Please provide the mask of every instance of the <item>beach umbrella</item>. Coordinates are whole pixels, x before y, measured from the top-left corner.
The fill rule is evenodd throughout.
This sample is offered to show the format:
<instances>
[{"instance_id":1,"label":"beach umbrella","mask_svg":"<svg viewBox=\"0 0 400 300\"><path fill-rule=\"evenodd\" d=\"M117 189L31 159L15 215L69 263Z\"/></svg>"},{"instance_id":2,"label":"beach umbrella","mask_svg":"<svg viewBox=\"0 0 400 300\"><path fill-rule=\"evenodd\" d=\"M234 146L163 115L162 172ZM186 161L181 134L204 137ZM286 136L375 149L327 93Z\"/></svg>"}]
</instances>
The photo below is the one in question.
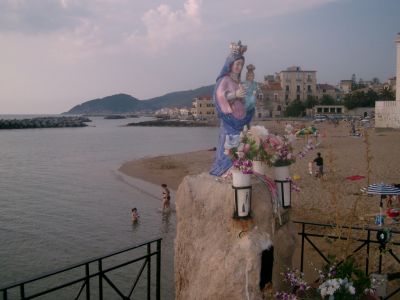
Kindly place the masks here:
<instances>
[{"instance_id":1,"label":"beach umbrella","mask_svg":"<svg viewBox=\"0 0 400 300\"><path fill-rule=\"evenodd\" d=\"M395 187L395 186L382 183L374 183L363 189L361 189L367 193L367 194L376 195L400 195L400 188Z\"/></svg>"},{"instance_id":2,"label":"beach umbrella","mask_svg":"<svg viewBox=\"0 0 400 300\"><path fill-rule=\"evenodd\" d=\"M381 195L380 202L380 216L382 216L383 198L387 195L400 195L400 188L395 187L395 186L382 183L374 183L376 184L372 184L365 188L361 189L364 193L365 192L370 195Z\"/></svg>"}]
</instances>

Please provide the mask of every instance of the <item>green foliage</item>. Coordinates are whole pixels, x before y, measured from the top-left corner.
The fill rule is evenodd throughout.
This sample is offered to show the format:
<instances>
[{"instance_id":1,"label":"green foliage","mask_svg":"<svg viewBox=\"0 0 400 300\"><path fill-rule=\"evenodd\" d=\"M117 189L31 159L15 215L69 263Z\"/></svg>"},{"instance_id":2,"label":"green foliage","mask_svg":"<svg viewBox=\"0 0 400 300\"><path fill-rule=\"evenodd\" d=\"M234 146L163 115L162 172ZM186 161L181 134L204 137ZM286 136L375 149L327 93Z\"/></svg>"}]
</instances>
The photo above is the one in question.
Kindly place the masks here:
<instances>
[{"instance_id":1,"label":"green foliage","mask_svg":"<svg viewBox=\"0 0 400 300\"><path fill-rule=\"evenodd\" d=\"M305 110L306 108L303 102L299 100L294 100L286 107L285 114L286 117L300 117L304 115L305 114Z\"/></svg>"},{"instance_id":2,"label":"green foliage","mask_svg":"<svg viewBox=\"0 0 400 300\"><path fill-rule=\"evenodd\" d=\"M369 277L358 267L353 257L348 257L341 263L335 263L325 266L324 270L334 274L334 278L342 278L342 279L346 278L353 283L353 285L356 291L356 295L360 295L361 298L354 298L357 299L362 299L365 290L371 288L371 281ZM340 297L336 298L336 293L335 295L335 299L341 299ZM334 261L331 256L329 260Z\"/></svg>"},{"instance_id":3,"label":"green foliage","mask_svg":"<svg viewBox=\"0 0 400 300\"><path fill-rule=\"evenodd\" d=\"M375 101L379 100L381 98L380 94L377 93L371 89L369 89L366 94L364 91L355 91L344 96L344 104L348 109L352 109L356 107L374 107L375 105Z\"/></svg>"},{"instance_id":4,"label":"green foliage","mask_svg":"<svg viewBox=\"0 0 400 300\"><path fill-rule=\"evenodd\" d=\"M335 99L332 96L328 95L323 95L323 96L320 101L320 104L323 105L335 105L336 103Z\"/></svg>"},{"instance_id":5,"label":"green foliage","mask_svg":"<svg viewBox=\"0 0 400 300\"><path fill-rule=\"evenodd\" d=\"M309 95L304 103L304 106L307 108L312 108L320 103L318 101L316 98L316 97Z\"/></svg>"},{"instance_id":6,"label":"green foliage","mask_svg":"<svg viewBox=\"0 0 400 300\"><path fill-rule=\"evenodd\" d=\"M380 93L379 96L380 94L380 99L387 101L388 100L395 100L395 94L393 90L389 87L390 88L383 88Z\"/></svg>"}]
</instances>

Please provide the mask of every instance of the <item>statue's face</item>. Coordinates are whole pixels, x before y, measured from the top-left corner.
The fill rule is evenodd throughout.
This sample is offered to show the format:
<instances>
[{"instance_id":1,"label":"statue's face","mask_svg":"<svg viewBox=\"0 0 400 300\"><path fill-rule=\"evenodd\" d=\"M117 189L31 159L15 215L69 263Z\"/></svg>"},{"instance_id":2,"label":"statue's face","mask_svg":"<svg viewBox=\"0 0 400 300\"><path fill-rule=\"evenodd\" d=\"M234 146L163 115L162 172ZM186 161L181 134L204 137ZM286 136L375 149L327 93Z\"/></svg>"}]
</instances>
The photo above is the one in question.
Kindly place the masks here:
<instances>
[{"instance_id":1,"label":"statue's face","mask_svg":"<svg viewBox=\"0 0 400 300\"><path fill-rule=\"evenodd\" d=\"M249 81L253 81L255 76L254 75L253 73L249 73L248 75L247 73L247 80Z\"/></svg>"},{"instance_id":2,"label":"statue's face","mask_svg":"<svg viewBox=\"0 0 400 300\"><path fill-rule=\"evenodd\" d=\"M242 69L244 64L244 60L242 59L241 59L234 61L234 62L232 66L232 73L239 74L240 74L240 73Z\"/></svg>"}]
</instances>

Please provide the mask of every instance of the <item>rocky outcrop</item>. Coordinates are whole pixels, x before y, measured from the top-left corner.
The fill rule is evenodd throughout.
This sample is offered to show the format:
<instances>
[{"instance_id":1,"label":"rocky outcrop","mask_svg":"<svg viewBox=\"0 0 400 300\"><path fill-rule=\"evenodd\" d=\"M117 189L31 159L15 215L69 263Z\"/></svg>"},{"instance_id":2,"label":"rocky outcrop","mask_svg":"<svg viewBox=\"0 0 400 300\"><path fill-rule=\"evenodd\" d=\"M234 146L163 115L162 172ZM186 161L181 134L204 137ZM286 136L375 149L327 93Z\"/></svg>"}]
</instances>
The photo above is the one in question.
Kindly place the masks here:
<instances>
[{"instance_id":1,"label":"rocky outcrop","mask_svg":"<svg viewBox=\"0 0 400 300\"><path fill-rule=\"evenodd\" d=\"M201 121L197 121L165 120L154 120L150 121L146 121L134 123L130 123L125 126L155 126L174 127L200 127L215 126L216 124L215 122Z\"/></svg>"},{"instance_id":2,"label":"rocky outcrop","mask_svg":"<svg viewBox=\"0 0 400 300\"><path fill-rule=\"evenodd\" d=\"M89 126L84 122L91 122L91 120L86 117L38 117L40 118L24 119L0 119L0 129L17 129L40 128L52 128L73 127L82 127Z\"/></svg>"},{"instance_id":3,"label":"rocky outcrop","mask_svg":"<svg viewBox=\"0 0 400 300\"><path fill-rule=\"evenodd\" d=\"M232 300L255 299L262 299L262 293L260 289L261 263L262 251L267 250L271 251L273 245L273 262L266 267L272 269L272 286L279 290L283 285L280 273L290 267L297 237L294 225L289 222L281 226L276 226L276 219L273 215L273 207L270 194L263 185L254 179L252 197L252 219L245 221L236 220L232 218L234 193L230 182L219 182L212 176L204 173L199 175L185 177L178 189L176 199L177 221L177 234L175 242L175 271L176 299L228 299ZM263 266L263 272L267 271Z\"/></svg>"}]
</instances>

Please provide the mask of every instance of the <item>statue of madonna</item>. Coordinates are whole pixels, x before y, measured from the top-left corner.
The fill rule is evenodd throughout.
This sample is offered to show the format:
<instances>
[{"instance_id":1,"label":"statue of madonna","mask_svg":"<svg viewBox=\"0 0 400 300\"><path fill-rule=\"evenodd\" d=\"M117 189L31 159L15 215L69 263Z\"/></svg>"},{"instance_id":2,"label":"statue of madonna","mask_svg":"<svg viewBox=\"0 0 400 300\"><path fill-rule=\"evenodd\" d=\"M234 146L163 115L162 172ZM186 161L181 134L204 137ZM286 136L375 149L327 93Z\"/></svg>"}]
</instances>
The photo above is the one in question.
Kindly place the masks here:
<instances>
[{"instance_id":1,"label":"statue of madonna","mask_svg":"<svg viewBox=\"0 0 400 300\"><path fill-rule=\"evenodd\" d=\"M228 156L224 154L225 147L225 143L230 141L237 140L245 125L249 126L255 110L253 105L245 105L246 89L240 83L240 77L245 61L243 54L247 49L247 46L242 45L240 41L237 43L231 43L231 53L227 58L223 67L216 81L213 95L213 99L220 122L219 142L218 142L215 160L210 172L211 175L220 176L224 174L232 165L232 161Z\"/></svg>"}]
</instances>

